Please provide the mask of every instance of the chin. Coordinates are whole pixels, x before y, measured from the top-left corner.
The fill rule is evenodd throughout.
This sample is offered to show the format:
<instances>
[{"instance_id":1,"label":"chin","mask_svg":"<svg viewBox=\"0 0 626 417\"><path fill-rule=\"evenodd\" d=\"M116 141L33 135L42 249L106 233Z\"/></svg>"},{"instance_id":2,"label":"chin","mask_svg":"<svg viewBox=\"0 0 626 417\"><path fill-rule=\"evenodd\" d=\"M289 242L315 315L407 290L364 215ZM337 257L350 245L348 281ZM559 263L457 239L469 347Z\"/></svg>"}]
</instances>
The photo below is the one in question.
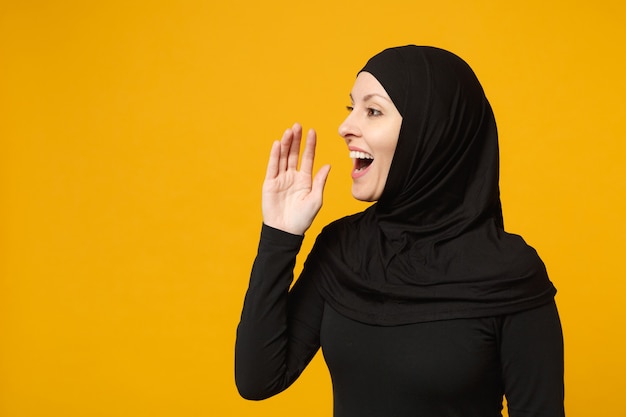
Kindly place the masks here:
<instances>
[{"instance_id":1,"label":"chin","mask_svg":"<svg viewBox=\"0 0 626 417\"><path fill-rule=\"evenodd\" d=\"M374 202L378 200L378 197L374 196L370 194L366 194L353 189L352 191L352 195L356 200L364 202Z\"/></svg>"}]
</instances>

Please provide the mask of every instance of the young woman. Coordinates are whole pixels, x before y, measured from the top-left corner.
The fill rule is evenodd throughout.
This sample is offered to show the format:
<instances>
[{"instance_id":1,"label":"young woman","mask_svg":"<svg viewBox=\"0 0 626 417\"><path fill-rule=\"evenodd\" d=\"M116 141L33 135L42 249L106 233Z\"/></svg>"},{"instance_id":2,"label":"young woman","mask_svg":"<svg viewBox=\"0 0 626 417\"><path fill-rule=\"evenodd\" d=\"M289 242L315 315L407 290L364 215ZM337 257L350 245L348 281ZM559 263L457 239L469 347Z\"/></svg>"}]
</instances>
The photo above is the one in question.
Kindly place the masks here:
<instances>
[{"instance_id":1,"label":"young woman","mask_svg":"<svg viewBox=\"0 0 626 417\"><path fill-rule=\"evenodd\" d=\"M309 131L299 171L297 167L302 127L294 125L272 147L263 190L263 228L236 339L236 383L243 398L263 399L285 390L300 374L321 346L333 381L334 417L474 417L500 416L505 395L510 417L563 417L563 340L554 297L556 292L537 253L518 236L504 232L498 184L498 147L496 126L492 110L475 75L464 61L447 51L430 47L409 46L387 49L372 58L359 73L351 93L350 113L339 129L354 162L352 195L359 200L376 202L363 212L332 222L319 235L300 276L290 291L294 265L303 237L322 204L322 190L330 168L324 165L312 179L316 133Z\"/></svg>"}]
</instances>

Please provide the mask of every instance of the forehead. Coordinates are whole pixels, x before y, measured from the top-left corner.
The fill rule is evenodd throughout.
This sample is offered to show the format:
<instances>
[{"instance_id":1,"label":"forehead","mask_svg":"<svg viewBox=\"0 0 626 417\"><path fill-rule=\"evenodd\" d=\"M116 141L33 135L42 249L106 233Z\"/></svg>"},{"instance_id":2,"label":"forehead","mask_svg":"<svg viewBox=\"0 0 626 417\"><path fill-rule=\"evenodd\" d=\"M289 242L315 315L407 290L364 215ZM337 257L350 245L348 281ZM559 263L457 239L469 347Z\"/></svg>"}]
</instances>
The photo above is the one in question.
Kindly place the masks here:
<instances>
[{"instance_id":1,"label":"forehead","mask_svg":"<svg viewBox=\"0 0 626 417\"><path fill-rule=\"evenodd\" d=\"M390 101L390 97L384 88L374 76L368 72L362 72L357 76L350 95L353 100L363 100L371 98L373 96L380 96Z\"/></svg>"}]
</instances>

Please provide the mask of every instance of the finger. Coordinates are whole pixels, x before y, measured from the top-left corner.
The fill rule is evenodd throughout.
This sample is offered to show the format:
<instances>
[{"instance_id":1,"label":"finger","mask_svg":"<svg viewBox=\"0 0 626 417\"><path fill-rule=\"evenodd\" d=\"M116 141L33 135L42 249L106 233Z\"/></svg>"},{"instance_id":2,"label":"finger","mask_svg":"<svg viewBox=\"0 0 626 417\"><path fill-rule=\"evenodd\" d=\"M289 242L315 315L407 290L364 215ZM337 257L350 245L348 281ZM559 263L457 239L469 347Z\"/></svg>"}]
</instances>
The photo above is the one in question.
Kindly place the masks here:
<instances>
[{"instance_id":1,"label":"finger","mask_svg":"<svg viewBox=\"0 0 626 417\"><path fill-rule=\"evenodd\" d=\"M301 171L306 174L310 174L312 173L315 154L316 142L316 133L314 129L310 129L307 134L305 149L303 153L301 167Z\"/></svg>"},{"instance_id":2,"label":"finger","mask_svg":"<svg viewBox=\"0 0 626 417\"><path fill-rule=\"evenodd\" d=\"M270 154L269 160L266 172L266 179L272 179L276 177L278 173L279 167L280 149L281 145L279 140L274 141L271 149Z\"/></svg>"},{"instance_id":3,"label":"finger","mask_svg":"<svg viewBox=\"0 0 626 417\"><path fill-rule=\"evenodd\" d=\"M292 129L287 129L284 133L280 142L279 168L278 166L279 173L287 169L287 162L292 139L293 135Z\"/></svg>"},{"instance_id":4,"label":"finger","mask_svg":"<svg viewBox=\"0 0 626 417\"><path fill-rule=\"evenodd\" d=\"M287 168L296 170L298 165L299 156L301 139L302 135L302 129L301 124L295 123L292 128L292 139L291 146L289 152Z\"/></svg>"},{"instance_id":5,"label":"finger","mask_svg":"<svg viewBox=\"0 0 626 417\"><path fill-rule=\"evenodd\" d=\"M311 192L315 195L319 196L320 200L321 200L323 192L331 167L330 165L324 165L316 174L313 180L313 184Z\"/></svg>"}]
</instances>

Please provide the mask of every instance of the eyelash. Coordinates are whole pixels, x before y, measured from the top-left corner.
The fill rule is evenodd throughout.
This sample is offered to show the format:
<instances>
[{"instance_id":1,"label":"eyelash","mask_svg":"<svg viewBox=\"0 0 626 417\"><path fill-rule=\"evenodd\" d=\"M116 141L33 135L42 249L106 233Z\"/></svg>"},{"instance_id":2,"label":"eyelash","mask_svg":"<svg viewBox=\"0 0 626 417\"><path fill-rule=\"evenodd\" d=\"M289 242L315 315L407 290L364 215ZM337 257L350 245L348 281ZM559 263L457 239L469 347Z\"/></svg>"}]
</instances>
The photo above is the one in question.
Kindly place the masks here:
<instances>
[{"instance_id":1,"label":"eyelash","mask_svg":"<svg viewBox=\"0 0 626 417\"><path fill-rule=\"evenodd\" d=\"M375 117L382 116L382 112L380 110L369 107L368 109L367 107L368 116ZM354 111L354 107L352 106L346 106L346 109L350 112Z\"/></svg>"}]
</instances>

